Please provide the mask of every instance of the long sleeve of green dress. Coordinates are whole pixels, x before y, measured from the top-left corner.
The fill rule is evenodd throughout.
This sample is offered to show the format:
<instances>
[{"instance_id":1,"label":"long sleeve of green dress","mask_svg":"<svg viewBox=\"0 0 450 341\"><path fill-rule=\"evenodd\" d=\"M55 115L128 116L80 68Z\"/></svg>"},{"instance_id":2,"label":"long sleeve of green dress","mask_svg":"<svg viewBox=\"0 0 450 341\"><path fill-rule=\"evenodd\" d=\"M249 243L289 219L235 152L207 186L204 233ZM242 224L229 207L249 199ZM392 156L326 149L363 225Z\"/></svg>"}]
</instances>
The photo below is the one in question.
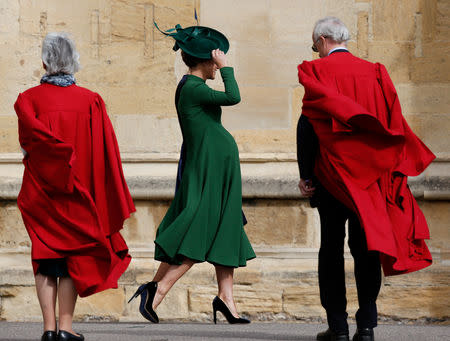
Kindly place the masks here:
<instances>
[{"instance_id":1,"label":"long sleeve of green dress","mask_svg":"<svg viewBox=\"0 0 450 341\"><path fill-rule=\"evenodd\" d=\"M196 86L193 92L193 95L200 105L201 104L208 105L213 104L223 106L229 106L234 105L239 103L241 99L240 96L239 88L234 76L234 71L232 67L222 67L220 71L225 86L225 90L224 92L211 89L206 83L199 83L197 87Z\"/></svg>"}]
</instances>

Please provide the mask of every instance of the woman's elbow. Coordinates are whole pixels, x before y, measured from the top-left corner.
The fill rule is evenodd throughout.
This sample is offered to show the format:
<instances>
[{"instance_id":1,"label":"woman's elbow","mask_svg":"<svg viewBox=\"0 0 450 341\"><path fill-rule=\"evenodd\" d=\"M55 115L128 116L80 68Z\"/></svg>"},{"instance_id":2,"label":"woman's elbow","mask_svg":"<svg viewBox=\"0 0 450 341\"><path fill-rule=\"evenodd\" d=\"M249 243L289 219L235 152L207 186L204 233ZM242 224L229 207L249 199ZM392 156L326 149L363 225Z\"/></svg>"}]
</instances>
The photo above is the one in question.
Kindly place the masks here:
<instances>
[{"instance_id":1,"label":"woman's elbow","mask_svg":"<svg viewBox=\"0 0 450 341\"><path fill-rule=\"evenodd\" d=\"M231 96L229 98L229 105L234 105L238 104L241 100L241 98L239 94Z\"/></svg>"}]
</instances>

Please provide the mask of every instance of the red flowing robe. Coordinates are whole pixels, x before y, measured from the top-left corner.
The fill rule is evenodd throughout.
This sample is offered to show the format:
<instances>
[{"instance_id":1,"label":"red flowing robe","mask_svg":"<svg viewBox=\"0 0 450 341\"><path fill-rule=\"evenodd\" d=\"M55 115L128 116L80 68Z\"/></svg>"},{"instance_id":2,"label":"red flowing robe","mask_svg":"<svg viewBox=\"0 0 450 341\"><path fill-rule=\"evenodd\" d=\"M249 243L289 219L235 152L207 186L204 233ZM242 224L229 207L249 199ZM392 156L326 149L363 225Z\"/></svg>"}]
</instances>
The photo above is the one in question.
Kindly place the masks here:
<instances>
[{"instance_id":1,"label":"red flowing robe","mask_svg":"<svg viewBox=\"0 0 450 341\"><path fill-rule=\"evenodd\" d=\"M407 184L407 176L417 176L431 163L435 156L414 134L403 117L397 93L384 65L370 63L345 52L336 52L327 57L308 62L304 62L298 66L299 81L305 88L302 111L309 119L319 140L319 148L314 171L318 179L332 195L356 213L365 232L369 250L379 251L384 272L387 276L415 271L430 265L433 259L423 239L429 239L429 231L425 218Z\"/></svg>"},{"instance_id":2,"label":"red flowing robe","mask_svg":"<svg viewBox=\"0 0 450 341\"><path fill-rule=\"evenodd\" d=\"M25 168L22 185L18 198L18 205L32 243L32 261L35 274L38 267L37 259L65 258L68 266L68 271L80 296L84 297L109 288L117 288L117 281L129 265L131 258L128 253L128 248L120 233L124 221L135 208L123 175L118 145L102 99L98 94L77 86L61 87L49 84L42 84L19 95L14 107L19 121L19 140L22 147L27 153L23 161Z\"/></svg>"}]
</instances>

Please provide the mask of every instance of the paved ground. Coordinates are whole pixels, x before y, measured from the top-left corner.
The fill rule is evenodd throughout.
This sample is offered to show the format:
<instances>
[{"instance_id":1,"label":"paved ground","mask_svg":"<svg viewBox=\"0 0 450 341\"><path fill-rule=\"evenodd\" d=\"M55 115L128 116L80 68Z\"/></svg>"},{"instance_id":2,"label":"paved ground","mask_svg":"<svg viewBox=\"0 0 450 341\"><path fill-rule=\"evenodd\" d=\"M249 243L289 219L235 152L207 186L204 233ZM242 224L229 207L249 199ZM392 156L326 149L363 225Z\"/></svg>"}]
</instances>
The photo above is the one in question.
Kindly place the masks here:
<instances>
[{"instance_id":1,"label":"paved ground","mask_svg":"<svg viewBox=\"0 0 450 341\"><path fill-rule=\"evenodd\" d=\"M87 341L174 341L185 340L189 341L196 340L201 341L205 340L220 341L236 340L240 341L297 340L301 341L314 340L317 333L325 328L325 325L315 324L289 323L254 323L244 326L229 325L221 323L217 325L198 323L162 323L157 325L140 323L80 323L75 325L74 329L84 334ZM376 330L376 341L388 340L403 341L445 341L450 340L450 326L385 325L380 325ZM17 341L40 340L41 332L41 323L20 323L0 322L0 341ZM355 331L355 326L351 326L351 333Z\"/></svg>"}]
</instances>

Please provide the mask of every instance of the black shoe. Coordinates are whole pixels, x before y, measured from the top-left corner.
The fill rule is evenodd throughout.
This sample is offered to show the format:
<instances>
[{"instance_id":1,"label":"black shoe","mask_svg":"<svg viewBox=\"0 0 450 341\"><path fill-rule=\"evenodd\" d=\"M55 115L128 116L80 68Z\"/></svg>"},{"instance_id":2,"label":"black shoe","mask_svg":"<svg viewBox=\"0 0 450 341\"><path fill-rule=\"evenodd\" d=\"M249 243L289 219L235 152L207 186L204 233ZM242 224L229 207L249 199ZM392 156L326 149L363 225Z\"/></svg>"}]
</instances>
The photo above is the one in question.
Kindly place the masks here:
<instances>
[{"instance_id":1,"label":"black shoe","mask_svg":"<svg viewBox=\"0 0 450 341\"><path fill-rule=\"evenodd\" d=\"M85 340L83 335L81 334L78 335L80 336L75 335L63 330L61 330L58 332L58 336L57 340L60 341L83 341Z\"/></svg>"},{"instance_id":2,"label":"black shoe","mask_svg":"<svg viewBox=\"0 0 450 341\"><path fill-rule=\"evenodd\" d=\"M317 334L316 340L323 341L349 341L349 334L347 333L336 333L330 329L328 329L325 331Z\"/></svg>"},{"instance_id":3,"label":"black shoe","mask_svg":"<svg viewBox=\"0 0 450 341\"><path fill-rule=\"evenodd\" d=\"M372 328L364 328L360 329L358 328L354 336L353 337L352 341L374 341L374 332Z\"/></svg>"},{"instance_id":4,"label":"black shoe","mask_svg":"<svg viewBox=\"0 0 450 341\"><path fill-rule=\"evenodd\" d=\"M217 316L217 311L220 311L225 317L230 324L246 324L250 323L250 320L243 318L237 318L233 316L229 309L223 301L217 296L216 296L213 301L212 303L213 311L214 322L216 325L217 321L216 314Z\"/></svg>"},{"instance_id":5,"label":"black shoe","mask_svg":"<svg viewBox=\"0 0 450 341\"><path fill-rule=\"evenodd\" d=\"M41 339L41 341L57 341L57 335L56 331L45 331L42 336Z\"/></svg>"},{"instance_id":6,"label":"black shoe","mask_svg":"<svg viewBox=\"0 0 450 341\"><path fill-rule=\"evenodd\" d=\"M159 323L159 319L155 311L153 310L152 305L157 289L157 282L148 282L148 283L141 285L130 299L128 302L129 303L136 297L140 295L141 299L139 310L142 316L148 320L153 323Z\"/></svg>"}]
</instances>

